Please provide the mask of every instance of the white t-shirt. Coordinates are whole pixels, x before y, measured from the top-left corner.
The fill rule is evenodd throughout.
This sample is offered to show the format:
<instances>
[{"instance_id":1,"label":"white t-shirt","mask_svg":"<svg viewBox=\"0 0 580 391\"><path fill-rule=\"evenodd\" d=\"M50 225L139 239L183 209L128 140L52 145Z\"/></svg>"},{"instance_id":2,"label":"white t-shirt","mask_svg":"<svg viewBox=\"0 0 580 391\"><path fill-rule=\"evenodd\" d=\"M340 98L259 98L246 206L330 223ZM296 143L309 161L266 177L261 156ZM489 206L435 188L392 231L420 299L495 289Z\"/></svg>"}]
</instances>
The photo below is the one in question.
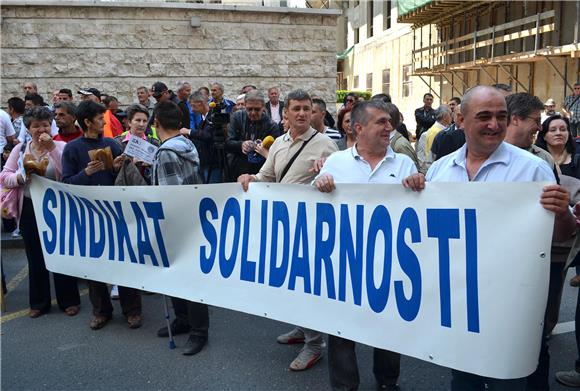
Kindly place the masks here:
<instances>
[{"instance_id":1,"label":"white t-shirt","mask_svg":"<svg viewBox=\"0 0 580 391\"><path fill-rule=\"evenodd\" d=\"M0 152L3 151L7 143L6 137L15 135L15 131L12 124L11 118L9 114L3 110L0 110Z\"/></svg>"}]
</instances>

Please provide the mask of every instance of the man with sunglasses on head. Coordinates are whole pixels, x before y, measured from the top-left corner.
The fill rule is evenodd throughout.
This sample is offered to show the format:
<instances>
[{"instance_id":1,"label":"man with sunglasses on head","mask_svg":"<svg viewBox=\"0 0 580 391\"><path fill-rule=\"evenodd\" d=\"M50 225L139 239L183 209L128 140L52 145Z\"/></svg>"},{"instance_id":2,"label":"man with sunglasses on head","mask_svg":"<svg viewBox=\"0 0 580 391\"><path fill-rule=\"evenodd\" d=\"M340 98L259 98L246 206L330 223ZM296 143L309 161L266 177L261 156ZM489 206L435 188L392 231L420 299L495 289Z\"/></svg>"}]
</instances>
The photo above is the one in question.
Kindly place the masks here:
<instances>
[{"instance_id":1,"label":"man with sunglasses on head","mask_svg":"<svg viewBox=\"0 0 580 391\"><path fill-rule=\"evenodd\" d=\"M226 150L228 153L229 167L232 169L231 176L234 180L243 174L257 174L266 160L254 151L259 142L269 135L275 138L280 134L278 125L270 119L264 110L265 98L261 92L254 90L247 93L245 97L245 110L241 110L234 113L228 127L228 134L226 144Z\"/></svg>"}]
</instances>

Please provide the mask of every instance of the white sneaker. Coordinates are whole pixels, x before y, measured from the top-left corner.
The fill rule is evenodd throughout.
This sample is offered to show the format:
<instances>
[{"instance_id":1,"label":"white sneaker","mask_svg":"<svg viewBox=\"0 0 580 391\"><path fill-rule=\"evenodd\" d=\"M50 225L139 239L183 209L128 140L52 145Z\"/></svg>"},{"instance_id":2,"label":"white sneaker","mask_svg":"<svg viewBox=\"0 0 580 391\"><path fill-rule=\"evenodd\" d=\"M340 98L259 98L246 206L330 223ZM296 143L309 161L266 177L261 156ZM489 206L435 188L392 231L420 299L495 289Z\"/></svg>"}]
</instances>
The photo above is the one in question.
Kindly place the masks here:
<instances>
[{"instance_id":1,"label":"white sneaker","mask_svg":"<svg viewBox=\"0 0 580 391\"><path fill-rule=\"evenodd\" d=\"M111 291L111 299L116 300L120 299L119 298L118 286L117 285L113 285Z\"/></svg>"},{"instance_id":2,"label":"white sneaker","mask_svg":"<svg viewBox=\"0 0 580 391\"><path fill-rule=\"evenodd\" d=\"M294 328L294 329L287 333L281 335L277 337L277 342L281 344L297 344L304 343L304 339L305 337L303 332L302 329L296 328Z\"/></svg>"},{"instance_id":3,"label":"white sneaker","mask_svg":"<svg viewBox=\"0 0 580 391\"><path fill-rule=\"evenodd\" d=\"M305 345L297 356L290 365L290 370L295 371L302 371L310 368L316 364L323 356L322 351L315 351L307 345Z\"/></svg>"},{"instance_id":4,"label":"white sneaker","mask_svg":"<svg viewBox=\"0 0 580 391\"><path fill-rule=\"evenodd\" d=\"M19 228L16 228L12 233L12 235L11 233L12 238L17 238L21 237L20 231Z\"/></svg>"}]
</instances>

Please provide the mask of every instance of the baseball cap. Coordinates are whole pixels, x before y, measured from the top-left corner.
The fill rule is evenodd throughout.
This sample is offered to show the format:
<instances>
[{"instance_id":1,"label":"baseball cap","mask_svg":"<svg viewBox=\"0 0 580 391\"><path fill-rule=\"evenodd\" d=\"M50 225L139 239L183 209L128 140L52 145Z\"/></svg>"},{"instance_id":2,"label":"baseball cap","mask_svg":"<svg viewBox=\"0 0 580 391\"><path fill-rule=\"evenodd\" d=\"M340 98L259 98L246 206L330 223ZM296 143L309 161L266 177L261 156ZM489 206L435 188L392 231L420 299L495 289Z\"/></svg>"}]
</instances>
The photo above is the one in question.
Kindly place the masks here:
<instances>
[{"instance_id":1,"label":"baseball cap","mask_svg":"<svg viewBox=\"0 0 580 391\"><path fill-rule=\"evenodd\" d=\"M96 96L100 99L101 98L101 94L99 90L95 88L83 88L78 91L78 94L87 95L91 95L91 94Z\"/></svg>"},{"instance_id":2,"label":"baseball cap","mask_svg":"<svg viewBox=\"0 0 580 391\"><path fill-rule=\"evenodd\" d=\"M154 97L158 97L164 92L168 91L168 87L162 82L155 82L152 87L151 90L152 93Z\"/></svg>"},{"instance_id":3,"label":"baseball cap","mask_svg":"<svg viewBox=\"0 0 580 391\"><path fill-rule=\"evenodd\" d=\"M551 98L547 100L544 104L545 105L555 105L555 103L554 99Z\"/></svg>"}]
</instances>

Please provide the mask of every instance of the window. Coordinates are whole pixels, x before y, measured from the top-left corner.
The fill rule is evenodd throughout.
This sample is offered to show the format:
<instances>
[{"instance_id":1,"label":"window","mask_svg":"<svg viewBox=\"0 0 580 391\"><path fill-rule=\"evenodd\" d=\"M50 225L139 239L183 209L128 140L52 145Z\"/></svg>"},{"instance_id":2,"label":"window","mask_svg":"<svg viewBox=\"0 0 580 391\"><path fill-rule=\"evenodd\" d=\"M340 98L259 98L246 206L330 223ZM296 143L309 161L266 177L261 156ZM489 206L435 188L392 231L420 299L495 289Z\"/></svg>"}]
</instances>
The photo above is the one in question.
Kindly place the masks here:
<instances>
[{"instance_id":1,"label":"window","mask_svg":"<svg viewBox=\"0 0 580 391\"><path fill-rule=\"evenodd\" d=\"M407 66L403 66L402 75L403 84L402 87L402 97L407 97L411 95L412 86L411 75L411 65L405 65Z\"/></svg>"},{"instance_id":2,"label":"window","mask_svg":"<svg viewBox=\"0 0 580 391\"><path fill-rule=\"evenodd\" d=\"M382 73L382 93L391 95L390 94L390 69L384 69Z\"/></svg>"},{"instance_id":3,"label":"window","mask_svg":"<svg viewBox=\"0 0 580 391\"><path fill-rule=\"evenodd\" d=\"M373 36L374 32L373 33L374 13L374 2L373 0L369 0L367 4L367 38L369 38Z\"/></svg>"},{"instance_id":4,"label":"window","mask_svg":"<svg viewBox=\"0 0 580 391\"><path fill-rule=\"evenodd\" d=\"M359 87L359 76L357 75L355 77L354 75L353 87L351 88L355 89L358 89Z\"/></svg>"},{"instance_id":5,"label":"window","mask_svg":"<svg viewBox=\"0 0 580 391\"><path fill-rule=\"evenodd\" d=\"M383 3L383 30L387 30L387 29L391 28L391 11L392 5L390 0L385 0Z\"/></svg>"},{"instance_id":6,"label":"window","mask_svg":"<svg viewBox=\"0 0 580 391\"><path fill-rule=\"evenodd\" d=\"M367 73L366 76L366 91L372 93L372 81L373 77L372 73Z\"/></svg>"},{"instance_id":7,"label":"window","mask_svg":"<svg viewBox=\"0 0 580 391\"><path fill-rule=\"evenodd\" d=\"M354 43L357 44L359 43L359 32L360 28L355 28L354 31Z\"/></svg>"}]
</instances>

